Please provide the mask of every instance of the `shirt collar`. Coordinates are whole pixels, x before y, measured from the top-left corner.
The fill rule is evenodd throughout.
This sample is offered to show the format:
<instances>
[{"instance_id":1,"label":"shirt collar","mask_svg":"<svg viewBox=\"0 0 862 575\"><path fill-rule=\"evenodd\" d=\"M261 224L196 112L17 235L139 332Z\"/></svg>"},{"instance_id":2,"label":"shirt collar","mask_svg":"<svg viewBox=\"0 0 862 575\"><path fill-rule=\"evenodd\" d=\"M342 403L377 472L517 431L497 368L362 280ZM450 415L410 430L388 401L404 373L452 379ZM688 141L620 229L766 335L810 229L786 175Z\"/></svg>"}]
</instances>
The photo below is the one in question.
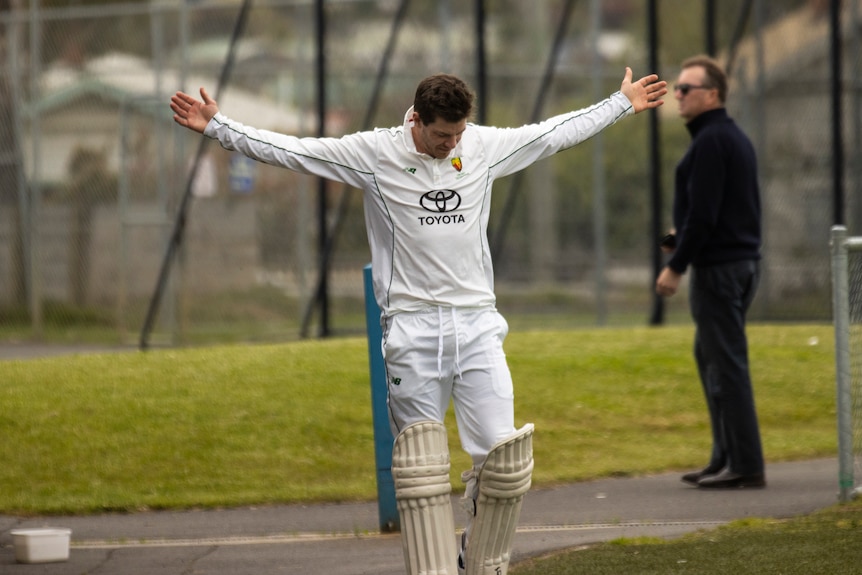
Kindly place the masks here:
<instances>
[{"instance_id":1,"label":"shirt collar","mask_svg":"<svg viewBox=\"0 0 862 575\"><path fill-rule=\"evenodd\" d=\"M407 111L404 117L403 126L404 131L403 132L404 144L407 151L417 154L419 153L416 148L412 133L412 129L414 126L414 121L412 118L414 109L412 105Z\"/></svg>"},{"instance_id":2,"label":"shirt collar","mask_svg":"<svg viewBox=\"0 0 862 575\"><path fill-rule=\"evenodd\" d=\"M701 129L707 125L720 121L728 117L725 107L721 107L705 111L686 124L687 129L692 137L696 135Z\"/></svg>"}]
</instances>

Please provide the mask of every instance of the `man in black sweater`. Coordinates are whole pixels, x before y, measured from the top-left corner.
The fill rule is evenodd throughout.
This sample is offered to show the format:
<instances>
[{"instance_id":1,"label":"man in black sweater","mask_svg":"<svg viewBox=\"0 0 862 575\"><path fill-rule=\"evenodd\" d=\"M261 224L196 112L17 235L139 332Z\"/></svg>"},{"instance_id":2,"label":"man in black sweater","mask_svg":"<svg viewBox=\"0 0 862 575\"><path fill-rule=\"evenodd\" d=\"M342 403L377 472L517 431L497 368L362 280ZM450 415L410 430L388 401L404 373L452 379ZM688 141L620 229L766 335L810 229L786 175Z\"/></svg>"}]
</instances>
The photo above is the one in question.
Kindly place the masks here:
<instances>
[{"instance_id":1,"label":"man in black sweater","mask_svg":"<svg viewBox=\"0 0 862 575\"><path fill-rule=\"evenodd\" d=\"M673 213L674 232L663 242L665 251L673 254L655 282L658 295L671 296L676 293L683 274L690 268L689 296L691 313L696 326L694 353L710 416L713 440L712 456L704 469L683 475L682 481L703 488L765 487L764 461L749 369L747 340L745 330L746 314L758 286L761 237L761 209L755 151L750 141L729 116L724 107L728 89L727 75L716 61L706 56L697 56L684 61L674 92L680 112L692 137L691 145L676 168Z\"/></svg>"}]
</instances>

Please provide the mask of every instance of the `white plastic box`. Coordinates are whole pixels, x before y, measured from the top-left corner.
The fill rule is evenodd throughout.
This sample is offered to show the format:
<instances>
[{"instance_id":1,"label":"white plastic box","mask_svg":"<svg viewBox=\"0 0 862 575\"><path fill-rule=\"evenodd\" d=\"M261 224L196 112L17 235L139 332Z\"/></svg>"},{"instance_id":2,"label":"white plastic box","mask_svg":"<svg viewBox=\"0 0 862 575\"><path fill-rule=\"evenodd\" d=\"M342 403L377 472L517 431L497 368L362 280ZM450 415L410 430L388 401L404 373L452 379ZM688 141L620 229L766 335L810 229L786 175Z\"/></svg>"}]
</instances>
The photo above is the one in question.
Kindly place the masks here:
<instances>
[{"instance_id":1,"label":"white plastic box","mask_svg":"<svg viewBox=\"0 0 862 575\"><path fill-rule=\"evenodd\" d=\"M15 559L20 563L41 563L60 562L68 560L71 533L71 529L61 528L28 528L11 530L15 552Z\"/></svg>"}]
</instances>

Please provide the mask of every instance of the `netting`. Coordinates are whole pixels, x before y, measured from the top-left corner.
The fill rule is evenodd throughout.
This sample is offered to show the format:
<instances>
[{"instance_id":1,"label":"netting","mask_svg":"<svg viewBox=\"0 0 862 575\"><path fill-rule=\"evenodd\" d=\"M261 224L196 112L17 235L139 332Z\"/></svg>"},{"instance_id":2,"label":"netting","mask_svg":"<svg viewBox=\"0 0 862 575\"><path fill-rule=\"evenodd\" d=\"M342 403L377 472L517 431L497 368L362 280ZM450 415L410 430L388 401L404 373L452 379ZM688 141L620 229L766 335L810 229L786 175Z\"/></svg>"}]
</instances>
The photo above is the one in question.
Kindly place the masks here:
<instances>
[{"instance_id":1,"label":"netting","mask_svg":"<svg viewBox=\"0 0 862 575\"><path fill-rule=\"evenodd\" d=\"M241 5L237 0L121 2L75 0L9 1L0 10L0 337L137 342L200 137L173 125L167 103L174 90L215 89ZM155 327L154 342L275 341L298 338L320 280L320 222L339 226L328 277L331 325L334 335L364 332L362 269L369 262L360 197L351 190L259 164L210 146L198 171L184 241L173 263ZM496 184L490 232L495 235L506 199L517 194L496 265L498 305L514 328L646 323L653 298L648 118L629 118L594 139L528 169L517 191L509 178ZM765 235L762 285L749 320L828 320L830 312L826 231L832 222L828 2L727 0L716 17L717 57L727 61L731 39L744 23L733 61L730 111L756 144L761 168ZM541 116L588 105L618 88L625 65L646 74L646 2L575 2L547 90L542 77L566 2L562 0L501 0L487 5L487 65L486 122L501 126L523 124L541 99ZM360 129L368 114L374 127L399 125L419 79L437 71L455 73L477 87L476 16L471 3L415 1L407 4L387 67L379 103L370 111L372 91L402 3L395 0L334 0L326 2L326 135L337 136ZM227 116L255 126L300 135L317 135L316 19L313 1L255 0L237 50L237 60L219 103ZM661 75L673 82L683 58L704 51L703 3L663 0L660 4ZM856 79L844 88L848 224L862 226L862 130L860 116L861 87ZM659 116L665 223L669 226L674 167L690 141L670 95ZM844 78L860 79L859 1L844 1L842 15ZM686 295L667 300L667 321L689 321ZM343 193L352 196L342 215L335 215Z\"/></svg>"}]
</instances>

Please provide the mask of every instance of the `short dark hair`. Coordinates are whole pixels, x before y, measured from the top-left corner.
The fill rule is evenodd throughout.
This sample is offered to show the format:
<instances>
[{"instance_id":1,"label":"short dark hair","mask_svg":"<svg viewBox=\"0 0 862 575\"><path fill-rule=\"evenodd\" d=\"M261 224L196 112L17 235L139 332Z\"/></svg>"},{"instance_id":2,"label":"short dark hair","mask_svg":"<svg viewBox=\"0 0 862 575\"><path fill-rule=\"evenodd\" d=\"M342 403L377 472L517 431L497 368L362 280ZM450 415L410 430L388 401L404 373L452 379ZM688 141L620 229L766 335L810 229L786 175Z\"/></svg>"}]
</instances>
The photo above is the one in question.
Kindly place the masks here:
<instances>
[{"instance_id":1,"label":"short dark hair","mask_svg":"<svg viewBox=\"0 0 862 575\"><path fill-rule=\"evenodd\" d=\"M706 55L698 55L685 59L682 63L682 69L699 66L703 68L706 75L705 82L705 86L709 88L714 88L718 90L718 96L721 103L724 104L726 100L728 92L728 83L727 76L724 69L718 61L711 57Z\"/></svg>"},{"instance_id":2,"label":"short dark hair","mask_svg":"<svg viewBox=\"0 0 862 575\"><path fill-rule=\"evenodd\" d=\"M446 74L435 74L422 80L417 87L414 99L414 111L418 113L420 120L425 124L431 124L439 117L448 122L459 122L465 119L470 119L473 111L474 94L464 81L452 75Z\"/></svg>"}]
</instances>

